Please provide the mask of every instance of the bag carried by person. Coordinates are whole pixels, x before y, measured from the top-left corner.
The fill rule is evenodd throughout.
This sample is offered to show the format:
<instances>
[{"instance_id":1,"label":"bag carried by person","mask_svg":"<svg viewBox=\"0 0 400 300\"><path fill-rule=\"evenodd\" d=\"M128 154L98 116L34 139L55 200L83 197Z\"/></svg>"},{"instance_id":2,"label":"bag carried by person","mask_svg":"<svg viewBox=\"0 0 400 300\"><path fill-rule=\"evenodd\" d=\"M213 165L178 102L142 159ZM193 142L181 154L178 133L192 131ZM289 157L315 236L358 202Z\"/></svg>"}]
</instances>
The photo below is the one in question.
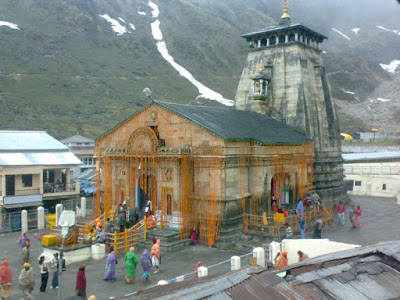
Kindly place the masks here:
<instances>
[{"instance_id":1,"label":"bag carried by person","mask_svg":"<svg viewBox=\"0 0 400 300\"><path fill-rule=\"evenodd\" d=\"M44 272L48 272L48 268L47 263L46 265L43 261L43 269L42 267L43 271Z\"/></svg>"}]
</instances>

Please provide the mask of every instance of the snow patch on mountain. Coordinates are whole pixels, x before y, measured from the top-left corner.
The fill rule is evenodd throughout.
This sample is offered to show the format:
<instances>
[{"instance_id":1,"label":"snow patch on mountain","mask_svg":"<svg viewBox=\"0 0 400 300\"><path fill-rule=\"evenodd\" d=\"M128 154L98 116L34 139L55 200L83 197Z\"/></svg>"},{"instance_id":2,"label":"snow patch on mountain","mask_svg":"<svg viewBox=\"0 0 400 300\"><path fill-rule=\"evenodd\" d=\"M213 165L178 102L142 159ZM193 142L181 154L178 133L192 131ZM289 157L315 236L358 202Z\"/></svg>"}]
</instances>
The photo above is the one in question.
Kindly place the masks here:
<instances>
[{"instance_id":1,"label":"snow patch on mountain","mask_svg":"<svg viewBox=\"0 0 400 300\"><path fill-rule=\"evenodd\" d=\"M162 40L163 36L160 27L160 21L157 19L151 23L151 27L153 38L157 41L156 45L158 50L164 59L174 67L182 77L184 77L195 86L199 90L200 96L207 99L214 100L218 102L227 106L234 106L234 101L225 98L220 94L210 89L195 79L193 75L187 70L182 66L175 62L174 58L169 54L166 43ZM152 9L153 18L157 18L159 14L158 6L151 1L147 3Z\"/></svg>"},{"instance_id":2,"label":"snow patch on mountain","mask_svg":"<svg viewBox=\"0 0 400 300\"><path fill-rule=\"evenodd\" d=\"M128 32L127 28L123 25L121 24L116 20L111 18L108 14L103 14L105 15L99 15L100 17L104 19L110 23L113 31L117 33L117 35L123 35L123 34Z\"/></svg>"},{"instance_id":3,"label":"snow patch on mountain","mask_svg":"<svg viewBox=\"0 0 400 300\"><path fill-rule=\"evenodd\" d=\"M352 30L355 34L359 34L358 33L360 29L361 28L353 28Z\"/></svg>"},{"instance_id":4,"label":"snow patch on mountain","mask_svg":"<svg viewBox=\"0 0 400 300\"><path fill-rule=\"evenodd\" d=\"M398 30L394 30L388 29L380 25L375 27L377 27L377 28L385 31L395 33L395 34L400 36L400 31Z\"/></svg>"},{"instance_id":5,"label":"snow patch on mountain","mask_svg":"<svg viewBox=\"0 0 400 300\"><path fill-rule=\"evenodd\" d=\"M117 18L124 23L127 23L123 18L119 17Z\"/></svg>"},{"instance_id":6,"label":"snow patch on mountain","mask_svg":"<svg viewBox=\"0 0 400 300\"><path fill-rule=\"evenodd\" d=\"M161 33L160 26L160 22L158 19L152 23L151 24L151 28L154 40L161 41L163 38L162 31Z\"/></svg>"},{"instance_id":7,"label":"snow patch on mountain","mask_svg":"<svg viewBox=\"0 0 400 300\"><path fill-rule=\"evenodd\" d=\"M12 23L4 21L0 21L0 26L6 26L12 29L19 30L19 28L17 24Z\"/></svg>"},{"instance_id":8,"label":"snow patch on mountain","mask_svg":"<svg viewBox=\"0 0 400 300\"><path fill-rule=\"evenodd\" d=\"M136 30L136 28L134 24L130 23L129 24L129 25L132 30Z\"/></svg>"},{"instance_id":9,"label":"snow patch on mountain","mask_svg":"<svg viewBox=\"0 0 400 300\"><path fill-rule=\"evenodd\" d=\"M338 33L345 38L349 40L351 40L349 37L337 29L336 29L332 27L331 29Z\"/></svg>"},{"instance_id":10,"label":"snow patch on mountain","mask_svg":"<svg viewBox=\"0 0 400 300\"><path fill-rule=\"evenodd\" d=\"M137 10L138 14L143 15L147 15L147 13L139 10L138 11Z\"/></svg>"},{"instance_id":11,"label":"snow patch on mountain","mask_svg":"<svg viewBox=\"0 0 400 300\"><path fill-rule=\"evenodd\" d=\"M152 9L152 14L153 18L158 18L160 12L159 11L158 6L154 3L150 1L149 0L148 4Z\"/></svg>"},{"instance_id":12,"label":"snow patch on mountain","mask_svg":"<svg viewBox=\"0 0 400 300\"><path fill-rule=\"evenodd\" d=\"M348 91L344 91L345 93L354 95L356 93L354 92Z\"/></svg>"},{"instance_id":13,"label":"snow patch on mountain","mask_svg":"<svg viewBox=\"0 0 400 300\"><path fill-rule=\"evenodd\" d=\"M388 102L392 100L390 99L382 98L378 98L375 100L382 102Z\"/></svg>"},{"instance_id":14,"label":"snow patch on mountain","mask_svg":"<svg viewBox=\"0 0 400 300\"><path fill-rule=\"evenodd\" d=\"M390 73L395 73L395 72L400 65L400 60L395 60L391 61L388 65L380 63L380 65L382 68Z\"/></svg>"}]
</instances>

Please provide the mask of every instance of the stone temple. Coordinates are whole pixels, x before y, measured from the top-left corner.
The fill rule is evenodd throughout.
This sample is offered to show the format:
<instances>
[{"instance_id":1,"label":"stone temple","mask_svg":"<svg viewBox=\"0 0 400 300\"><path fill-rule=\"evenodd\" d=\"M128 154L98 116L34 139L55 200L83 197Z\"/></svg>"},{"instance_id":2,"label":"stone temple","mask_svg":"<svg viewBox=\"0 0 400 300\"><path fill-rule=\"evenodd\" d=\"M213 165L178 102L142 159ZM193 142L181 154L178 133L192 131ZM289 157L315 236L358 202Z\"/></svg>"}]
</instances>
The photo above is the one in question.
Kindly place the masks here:
<instances>
[{"instance_id":1,"label":"stone temple","mask_svg":"<svg viewBox=\"0 0 400 300\"><path fill-rule=\"evenodd\" d=\"M315 152L314 161L314 187L319 195L327 202L347 200L344 182L339 125L334 105L330 92L328 80L322 62L320 45L327 37L311 29L300 24L292 24L288 12L287 2L285 1L283 14L278 25L242 35L249 44L248 54L235 97L237 109L255 111L280 120L300 130L307 136L313 139Z\"/></svg>"},{"instance_id":2,"label":"stone temple","mask_svg":"<svg viewBox=\"0 0 400 300\"><path fill-rule=\"evenodd\" d=\"M291 25L286 10L278 26L244 35L250 45L248 57L237 92L235 109L188 105L152 101L142 109L126 119L97 139L95 147L96 167L96 216L116 209L125 201L128 207L143 210L146 202L151 199L157 227L179 232L181 239L187 238L191 228L195 225L199 228L201 241L208 244L229 247L243 235L258 233L265 239L279 235L283 223L276 222L272 201L274 197L281 207L289 209L290 213L286 219L296 231L298 221L293 212L298 200L315 188L325 202L324 219L328 222L332 220L332 209L329 205L333 200L345 198L338 124L326 77L322 65L318 45L325 37L299 24ZM309 210L305 221L311 223L317 212Z\"/></svg>"}]
</instances>

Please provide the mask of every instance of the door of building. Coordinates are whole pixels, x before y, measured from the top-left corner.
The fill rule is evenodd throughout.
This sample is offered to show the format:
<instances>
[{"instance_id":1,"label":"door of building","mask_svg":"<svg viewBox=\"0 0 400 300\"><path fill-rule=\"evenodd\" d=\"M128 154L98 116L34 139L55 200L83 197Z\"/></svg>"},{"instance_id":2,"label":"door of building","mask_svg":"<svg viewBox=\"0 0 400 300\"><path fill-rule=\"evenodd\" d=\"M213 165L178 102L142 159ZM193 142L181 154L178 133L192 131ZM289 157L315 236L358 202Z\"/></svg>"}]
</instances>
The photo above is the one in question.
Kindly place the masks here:
<instances>
[{"instance_id":1,"label":"door of building","mask_svg":"<svg viewBox=\"0 0 400 300\"><path fill-rule=\"evenodd\" d=\"M6 196L10 196L15 195L15 176L13 175L6 175Z\"/></svg>"}]
</instances>

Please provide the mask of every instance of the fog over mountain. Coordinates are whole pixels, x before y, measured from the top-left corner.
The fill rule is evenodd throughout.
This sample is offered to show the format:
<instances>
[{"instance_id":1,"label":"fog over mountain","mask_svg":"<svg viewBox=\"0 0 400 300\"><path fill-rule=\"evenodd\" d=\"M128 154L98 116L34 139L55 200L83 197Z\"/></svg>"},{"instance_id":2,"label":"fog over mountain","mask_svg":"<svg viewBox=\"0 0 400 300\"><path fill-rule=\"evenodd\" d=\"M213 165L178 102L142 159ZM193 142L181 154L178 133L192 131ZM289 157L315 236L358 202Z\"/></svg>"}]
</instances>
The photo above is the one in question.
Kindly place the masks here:
<instances>
[{"instance_id":1,"label":"fog over mountain","mask_svg":"<svg viewBox=\"0 0 400 300\"><path fill-rule=\"evenodd\" d=\"M151 88L153 98L170 102L193 103L196 98L212 97L217 105L217 99L234 99L237 86L247 53L247 43L240 35L248 32L275 25L282 14L282 0L155 0L151 2L139 0L62 0L1 0L0 5L0 81L0 129L15 129L47 130L60 139L76 133L94 137L124 119L148 101L142 90L146 87ZM327 36L322 48L324 61L340 116L342 131L368 130L372 123L371 118L365 122L365 113L372 115L369 103L373 103L374 114L382 114L375 119L391 120L391 126L379 123L383 130L397 132L400 95L396 90L400 69L400 6L397 1L349 0L293 0L288 2L292 23L301 23ZM378 98L390 100L381 102Z\"/></svg>"}]
</instances>

